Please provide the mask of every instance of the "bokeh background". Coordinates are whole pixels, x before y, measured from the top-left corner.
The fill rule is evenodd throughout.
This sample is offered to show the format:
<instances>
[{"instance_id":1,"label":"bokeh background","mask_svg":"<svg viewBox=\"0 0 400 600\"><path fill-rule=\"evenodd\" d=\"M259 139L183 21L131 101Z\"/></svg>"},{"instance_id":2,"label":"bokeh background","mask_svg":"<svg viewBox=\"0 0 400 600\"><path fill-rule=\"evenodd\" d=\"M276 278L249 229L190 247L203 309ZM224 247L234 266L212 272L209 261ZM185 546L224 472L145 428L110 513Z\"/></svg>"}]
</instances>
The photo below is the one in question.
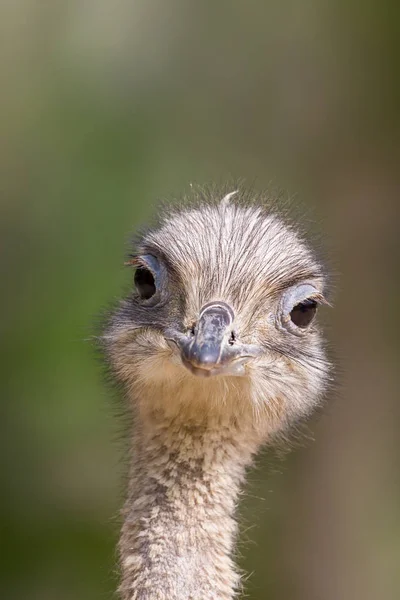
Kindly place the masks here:
<instances>
[{"instance_id":1,"label":"bokeh background","mask_svg":"<svg viewBox=\"0 0 400 600\"><path fill-rule=\"evenodd\" d=\"M131 275L122 266L127 235L149 217L158 198L176 198L193 183L242 178L258 190L277 185L305 209L310 228L319 231L338 276L334 310L323 317L340 366L340 387L323 417L312 425L314 441L290 456L272 474L263 460L252 474L242 510L244 528L240 564L249 574L246 597L253 600L388 600L400 597L400 434L398 310L399 274L399 132L400 128L399 17L396 3L385 0L224 1L156 0L6 0L0 4L0 137L1 398L0 597L10 599L39 600L111 600L115 587L115 547L124 468L113 399L104 386L90 340L95 315L126 286Z\"/></svg>"}]
</instances>

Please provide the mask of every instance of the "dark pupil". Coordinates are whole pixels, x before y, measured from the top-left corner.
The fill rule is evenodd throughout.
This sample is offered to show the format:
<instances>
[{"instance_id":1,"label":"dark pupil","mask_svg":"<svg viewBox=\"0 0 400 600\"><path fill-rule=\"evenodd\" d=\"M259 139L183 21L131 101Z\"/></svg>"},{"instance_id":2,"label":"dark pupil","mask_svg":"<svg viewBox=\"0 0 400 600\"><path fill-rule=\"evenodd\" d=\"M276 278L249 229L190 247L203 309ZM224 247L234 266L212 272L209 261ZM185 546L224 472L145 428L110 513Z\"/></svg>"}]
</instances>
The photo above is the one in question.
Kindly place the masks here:
<instances>
[{"instance_id":1,"label":"dark pupil","mask_svg":"<svg viewBox=\"0 0 400 600\"><path fill-rule=\"evenodd\" d=\"M300 303L295 306L292 310L290 314L291 319L293 323L297 326L301 328L305 328L310 324L314 317L317 309L317 304L315 300L307 299Z\"/></svg>"},{"instance_id":2,"label":"dark pupil","mask_svg":"<svg viewBox=\"0 0 400 600\"><path fill-rule=\"evenodd\" d=\"M136 269L134 279L134 283L139 294L142 299L149 299L155 294L156 290L155 282L153 274L149 270L144 267L140 267Z\"/></svg>"}]
</instances>

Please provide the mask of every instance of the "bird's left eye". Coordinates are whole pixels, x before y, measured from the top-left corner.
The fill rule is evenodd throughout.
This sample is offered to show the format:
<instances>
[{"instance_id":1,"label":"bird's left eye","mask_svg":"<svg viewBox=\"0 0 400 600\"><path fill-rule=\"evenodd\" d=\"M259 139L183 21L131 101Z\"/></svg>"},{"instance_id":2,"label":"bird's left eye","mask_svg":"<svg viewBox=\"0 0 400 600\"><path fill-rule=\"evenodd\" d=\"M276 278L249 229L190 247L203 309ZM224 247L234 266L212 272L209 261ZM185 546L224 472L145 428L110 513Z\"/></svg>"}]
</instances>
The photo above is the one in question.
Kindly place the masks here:
<instances>
[{"instance_id":1,"label":"bird's left eye","mask_svg":"<svg viewBox=\"0 0 400 600\"><path fill-rule=\"evenodd\" d=\"M319 304L326 302L321 292L311 284L305 283L306 284L295 285L285 291L282 296L278 309L278 326L296 335L301 335L312 323L317 311Z\"/></svg>"},{"instance_id":2,"label":"bird's left eye","mask_svg":"<svg viewBox=\"0 0 400 600\"><path fill-rule=\"evenodd\" d=\"M305 328L309 326L315 316L317 309L317 302L312 299L307 299L300 302L294 306L290 313L290 318L293 324L300 328Z\"/></svg>"}]
</instances>

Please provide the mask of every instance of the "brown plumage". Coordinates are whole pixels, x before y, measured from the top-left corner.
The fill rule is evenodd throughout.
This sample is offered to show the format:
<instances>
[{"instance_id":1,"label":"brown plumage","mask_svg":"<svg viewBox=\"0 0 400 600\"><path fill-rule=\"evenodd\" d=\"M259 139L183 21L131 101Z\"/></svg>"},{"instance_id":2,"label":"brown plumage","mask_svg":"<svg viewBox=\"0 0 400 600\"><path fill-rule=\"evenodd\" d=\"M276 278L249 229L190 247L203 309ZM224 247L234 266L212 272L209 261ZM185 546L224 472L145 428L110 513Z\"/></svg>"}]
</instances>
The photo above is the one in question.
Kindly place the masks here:
<instances>
[{"instance_id":1,"label":"brown plumage","mask_svg":"<svg viewBox=\"0 0 400 600\"><path fill-rule=\"evenodd\" d=\"M240 579L231 558L236 533L235 508L246 470L260 446L289 431L299 421L307 417L321 402L330 371L314 316L318 305L324 302L325 273L311 250L293 226L283 222L263 200L245 201L243 191L220 195L214 191L210 197L168 212L161 219L160 225L140 238L129 262L136 268L132 293L113 312L103 337L107 358L116 379L123 384L132 417L130 486L125 504L120 549L122 579L119 592L123 600L231 600L240 590Z\"/></svg>"}]
</instances>

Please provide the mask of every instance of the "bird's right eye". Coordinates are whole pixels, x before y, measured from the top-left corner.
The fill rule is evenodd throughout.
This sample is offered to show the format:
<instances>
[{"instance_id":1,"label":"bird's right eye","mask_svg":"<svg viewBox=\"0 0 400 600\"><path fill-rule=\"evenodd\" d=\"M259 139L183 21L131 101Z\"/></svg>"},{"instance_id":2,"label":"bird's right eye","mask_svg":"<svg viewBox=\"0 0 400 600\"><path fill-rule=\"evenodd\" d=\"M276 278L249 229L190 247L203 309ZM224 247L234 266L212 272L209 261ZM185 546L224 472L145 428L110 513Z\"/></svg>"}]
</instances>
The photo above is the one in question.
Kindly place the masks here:
<instances>
[{"instance_id":1,"label":"bird's right eye","mask_svg":"<svg viewBox=\"0 0 400 600\"><path fill-rule=\"evenodd\" d=\"M156 291L156 285L154 276L150 270L143 266L139 266L136 270L134 278L134 284L139 295L142 300L147 300L151 298L155 295Z\"/></svg>"}]
</instances>

